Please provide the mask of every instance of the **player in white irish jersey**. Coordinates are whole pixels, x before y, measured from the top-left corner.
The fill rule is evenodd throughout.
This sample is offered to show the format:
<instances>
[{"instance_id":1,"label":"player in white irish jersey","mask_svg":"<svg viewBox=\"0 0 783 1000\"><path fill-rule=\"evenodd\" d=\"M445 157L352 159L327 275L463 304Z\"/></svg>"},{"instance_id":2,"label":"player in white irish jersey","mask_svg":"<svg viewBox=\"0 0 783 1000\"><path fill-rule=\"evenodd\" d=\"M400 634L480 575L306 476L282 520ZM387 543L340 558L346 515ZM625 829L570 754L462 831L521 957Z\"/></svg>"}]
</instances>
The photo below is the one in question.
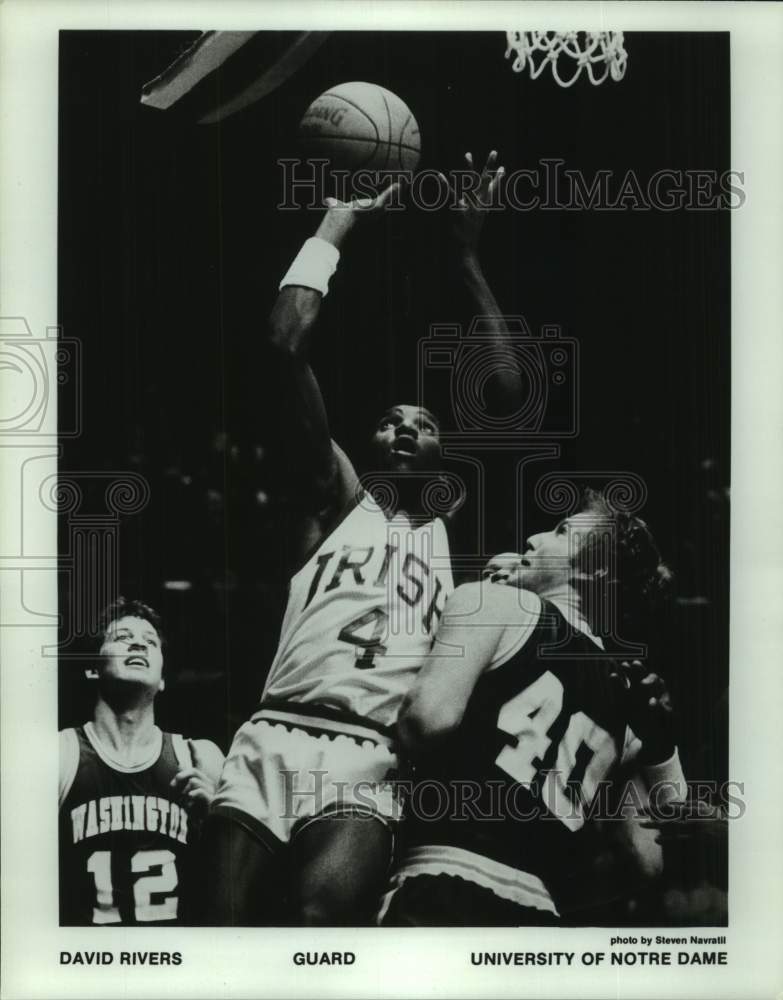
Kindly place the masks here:
<instances>
[{"instance_id":1,"label":"player in white irish jersey","mask_svg":"<svg viewBox=\"0 0 783 1000\"><path fill-rule=\"evenodd\" d=\"M308 240L283 279L270 322L263 361L264 392L274 393L275 430L285 457L294 566L280 642L257 711L236 733L211 810L205 861L209 907L204 919L217 924L297 923L337 924L369 922L392 858L394 820L399 812L391 782L400 767L393 727L403 697L426 654L452 582L446 525L453 511L437 516L428 506L428 488L441 474L440 430L437 419L420 405L394 405L382 416L372 437L375 485L362 486L351 462L331 439L323 401L308 359L309 339L345 240L355 225L382 216L399 189L393 185L376 198L343 204L331 199L314 237ZM505 324L478 262L477 245L489 201L500 174L494 153L454 213L452 230L455 259L476 313L488 318L496 374L484 384L485 398L502 413L517 408L521 384Z\"/></svg>"},{"instance_id":2,"label":"player in white irish jersey","mask_svg":"<svg viewBox=\"0 0 783 1000\"><path fill-rule=\"evenodd\" d=\"M447 531L439 517L417 526L402 510L389 517L367 492L342 523L325 539L303 568L293 576L278 649L264 690L263 703L278 699L320 704L389 727L395 723L399 705L431 644L432 630L453 587Z\"/></svg>"}]
</instances>

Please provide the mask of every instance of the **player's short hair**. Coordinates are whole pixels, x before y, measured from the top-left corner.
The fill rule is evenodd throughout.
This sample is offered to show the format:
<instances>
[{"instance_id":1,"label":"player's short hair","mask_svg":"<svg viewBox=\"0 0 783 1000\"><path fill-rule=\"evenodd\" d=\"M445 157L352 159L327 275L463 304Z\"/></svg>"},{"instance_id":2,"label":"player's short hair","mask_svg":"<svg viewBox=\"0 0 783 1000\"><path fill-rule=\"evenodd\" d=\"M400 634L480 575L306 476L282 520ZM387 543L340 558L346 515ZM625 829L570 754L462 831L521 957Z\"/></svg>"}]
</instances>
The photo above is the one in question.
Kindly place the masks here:
<instances>
[{"instance_id":1,"label":"player's short hair","mask_svg":"<svg viewBox=\"0 0 783 1000\"><path fill-rule=\"evenodd\" d=\"M417 403L392 402L382 412L379 419L381 419L387 414L396 408L405 405L409 405L414 407L419 410L424 414L434 423L439 433L442 431L442 424L438 415L428 408Z\"/></svg>"},{"instance_id":2,"label":"player's short hair","mask_svg":"<svg viewBox=\"0 0 783 1000\"><path fill-rule=\"evenodd\" d=\"M161 648L166 640L162 628L162 621L160 615L150 606L138 600L130 599L120 596L103 610L100 617L100 644L104 640L112 622L124 617L135 617L149 622L155 629L161 641Z\"/></svg>"},{"instance_id":3,"label":"player's short hair","mask_svg":"<svg viewBox=\"0 0 783 1000\"><path fill-rule=\"evenodd\" d=\"M663 559L660 550L646 521L617 507L601 492L588 488L583 495L581 511L598 517L599 525L588 534L575 559L575 565L586 572L594 582L583 589L582 596L589 617L598 610L591 606L597 601L606 602L609 590L617 597L616 622L622 621L642 628L672 589L673 572ZM600 523L605 520L608 530L603 530Z\"/></svg>"}]
</instances>

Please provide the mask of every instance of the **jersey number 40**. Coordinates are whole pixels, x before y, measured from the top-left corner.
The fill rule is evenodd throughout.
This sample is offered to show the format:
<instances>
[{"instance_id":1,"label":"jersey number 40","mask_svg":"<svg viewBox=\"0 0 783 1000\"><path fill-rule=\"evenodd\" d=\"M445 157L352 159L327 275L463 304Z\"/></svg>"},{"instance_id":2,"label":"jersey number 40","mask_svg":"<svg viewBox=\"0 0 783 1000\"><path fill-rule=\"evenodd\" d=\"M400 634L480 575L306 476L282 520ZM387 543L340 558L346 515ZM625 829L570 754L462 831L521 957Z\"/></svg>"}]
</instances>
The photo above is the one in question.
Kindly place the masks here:
<instances>
[{"instance_id":1,"label":"jersey number 40","mask_svg":"<svg viewBox=\"0 0 783 1000\"><path fill-rule=\"evenodd\" d=\"M573 832L580 829L585 823L583 806L590 806L599 784L606 776L617 757L614 739L580 710L570 716L553 764L546 772L541 791L548 809ZM506 703L499 712L498 728L516 738L516 745L504 747L494 762L520 784L530 784L543 766L543 761L552 742L547 734L562 712L564 690L561 681L548 670L528 687ZM576 780L578 770L583 772L581 779L581 796L571 796L567 792Z\"/></svg>"}]
</instances>

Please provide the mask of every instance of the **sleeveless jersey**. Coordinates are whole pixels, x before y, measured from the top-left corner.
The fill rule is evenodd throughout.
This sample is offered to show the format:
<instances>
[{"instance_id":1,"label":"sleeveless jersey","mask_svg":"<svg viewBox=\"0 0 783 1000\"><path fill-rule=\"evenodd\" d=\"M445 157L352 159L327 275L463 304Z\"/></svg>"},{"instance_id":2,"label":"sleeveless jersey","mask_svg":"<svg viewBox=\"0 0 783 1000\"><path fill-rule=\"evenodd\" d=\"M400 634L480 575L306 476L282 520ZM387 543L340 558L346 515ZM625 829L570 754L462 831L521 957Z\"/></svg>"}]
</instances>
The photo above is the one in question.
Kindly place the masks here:
<instances>
[{"instance_id":1,"label":"sleeveless jersey","mask_svg":"<svg viewBox=\"0 0 783 1000\"><path fill-rule=\"evenodd\" d=\"M163 732L160 753L152 763L136 768L125 768L110 762L91 724L67 732L78 739L78 765L59 810L60 925L162 924L183 921L183 887L188 881L187 867L193 833L186 810L177 801L170 782L181 766L190 766L190 754L183 738Z\"/></svg>"},{"instance_id":2,"label":"sleeveless jersey","mask_svg":"<svg viewBox=\"0 0 783 1000\"><path fill-rule=\"evenodd\" d=\"M534 876L530 881L519 880L523 891L538 885L557 901L559 887L578 877L595 853L597 826L589 820L612 793L611 780L634 738L627 725L617 693L609 679L611 667L598 646L585 634L573 628L551 602L543 600L538 622L523 646L479 677L458 730L416 766L416 781L409 805L407 835L415 868L447 861L439 870L464 871L463 877L474 880L506 895L510 870Z\"/></svg>"},{"instance_id":3,"label":"sleeveless jersey","mask_svg":"<svg viewBox=\"0 0 783 1000\"><path fill-rule=\"evenodd\" d=\"M417 526L401 513L390 519L367 492L291 579L279 646L263 692L262 705L282 701L320 704L348 716L368 719L383 727L394 724L402 699L424 659L446 599L453 588L448 539L444 523L439 518Z\"/></svg>"}]
</instances>

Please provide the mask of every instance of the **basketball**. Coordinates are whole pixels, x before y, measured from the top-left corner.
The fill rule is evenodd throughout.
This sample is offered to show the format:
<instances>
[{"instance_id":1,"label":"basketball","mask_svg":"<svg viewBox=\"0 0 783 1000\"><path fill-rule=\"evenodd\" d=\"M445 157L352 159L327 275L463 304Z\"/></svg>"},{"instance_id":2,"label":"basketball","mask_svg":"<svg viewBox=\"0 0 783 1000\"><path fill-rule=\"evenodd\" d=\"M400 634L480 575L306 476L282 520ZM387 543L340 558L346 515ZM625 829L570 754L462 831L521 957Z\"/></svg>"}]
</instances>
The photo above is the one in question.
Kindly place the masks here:
<instances>
[{"instance_id":1,"label":"basketball","mask_svg":"<svg viewBox=\"0 0 783 1000\"><path fill-rule=\"evenodd\" d=\"M303 150L308 157L329 159L331 167L339 169L415 170L420 156L420 136L417 122L407 105L394 93L378 85L365 82L347 82L334 87L319 96L307 109L299 125L299 134Z\"/></svg>"}]
</instances>

